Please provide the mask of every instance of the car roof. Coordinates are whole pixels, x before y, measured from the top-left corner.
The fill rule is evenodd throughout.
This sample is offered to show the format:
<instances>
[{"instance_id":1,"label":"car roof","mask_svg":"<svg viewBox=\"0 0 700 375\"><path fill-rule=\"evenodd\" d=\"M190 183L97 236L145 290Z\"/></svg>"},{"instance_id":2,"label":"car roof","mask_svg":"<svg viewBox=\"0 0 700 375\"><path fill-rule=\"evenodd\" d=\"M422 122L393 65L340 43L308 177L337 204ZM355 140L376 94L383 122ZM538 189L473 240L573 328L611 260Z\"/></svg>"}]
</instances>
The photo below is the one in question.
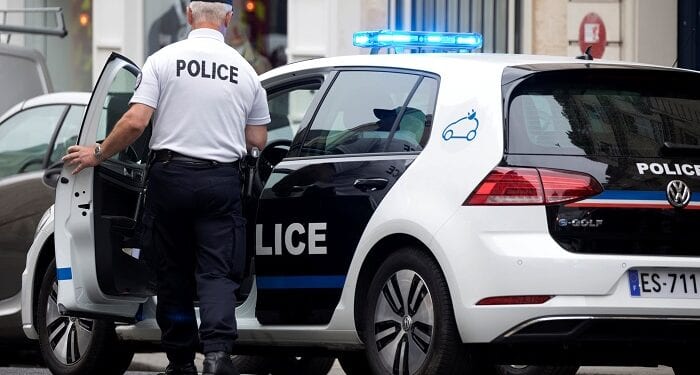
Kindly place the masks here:
<instances>
[{"instance_id":1,"label":"car roof","mask_svg":"<svg viewBox=\"0 0 700 375\"><path fill-rule=\"evenodd\" d=\"M58 93L54 93L42 95L26 100L22 107L24 109L38 106L54 104L66 104L83 105L87 106L91 97L91 93L87 92L60 92Z\"/></svg>"},{"instance_id":2,"label":"car roof","mask_svg":"<svg viewBox=\"0 0 700 375\"><path fill-rule=\"evenodd\" d=\"M598 64L611 66L619 66L628 68L681 70L681 69L638 63L608 60L583 60L572 57L510 54L464 53L426 53L424 54L394 54L360 55L323 58L302 61L279 67L261 75L261 79L272 78L279 75L304 70L310 70L331 67L364 67L369 66L390 68L413 69L436 73L440 75L465 69L465 64L476 66L487 65L492 68L504 69L513 66L523 66L543 64L555 64L564 67L569 64L573 67L588 64Z\"/></svg>"},{"instance_id":3,"label":"car roof","mask_svg":"<svg viewBox=\"0 0 700 375\"><path fill-rule=\"evenodd\" d=\"M91 92L59 92L55 93L45 94L28 99L15 105L4 113L0 115L0 123L22 110L34 107L56 104L81 105L87 106L91 97Z\"/></svg>"}]
</instances>

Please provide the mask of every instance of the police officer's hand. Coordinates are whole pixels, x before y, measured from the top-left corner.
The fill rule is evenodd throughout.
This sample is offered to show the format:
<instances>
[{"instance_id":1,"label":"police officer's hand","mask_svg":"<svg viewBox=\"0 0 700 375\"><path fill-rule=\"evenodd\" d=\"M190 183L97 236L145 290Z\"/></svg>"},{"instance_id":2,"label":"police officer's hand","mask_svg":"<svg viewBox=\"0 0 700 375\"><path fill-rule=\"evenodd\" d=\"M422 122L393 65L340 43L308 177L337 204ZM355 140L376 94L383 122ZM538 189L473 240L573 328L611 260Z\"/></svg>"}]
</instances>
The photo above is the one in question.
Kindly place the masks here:
<instances>
[{"instance_id":1,"label":"police officer's hand","mask_svg":"<svg viewBox=\"0 0 700 375\"><path fill-rule=\"evenodd\" d=\"M69 166L75 165L77 166L72 173L74 175L86 168L93 167L100 163L95 154L95 147L76 146L72 146L67 149L67 154L61 160Z\"/></svg>"}]
</instances>

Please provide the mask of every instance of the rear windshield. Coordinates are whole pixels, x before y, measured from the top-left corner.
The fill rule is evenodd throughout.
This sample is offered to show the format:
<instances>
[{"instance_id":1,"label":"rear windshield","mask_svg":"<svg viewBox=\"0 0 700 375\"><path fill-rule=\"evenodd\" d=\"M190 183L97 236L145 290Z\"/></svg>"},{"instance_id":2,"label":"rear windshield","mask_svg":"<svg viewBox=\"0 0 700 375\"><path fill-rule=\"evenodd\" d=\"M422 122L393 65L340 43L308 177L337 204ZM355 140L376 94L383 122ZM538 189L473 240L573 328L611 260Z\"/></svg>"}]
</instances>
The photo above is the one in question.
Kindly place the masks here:
<instances>
[{"instance_id":1,"label":"rear windshield","mask_svg":"<svg viewBox=\"0 0 700 375\"><path fill-rule=\"evenodd\" d=\"M536 73L516 86L510 97L508 112L508 152L514 154L541 154L657 157L666 149L697 149L700 140L700 73L621 69L583 69Z\"/></svg>"}]
</instances>

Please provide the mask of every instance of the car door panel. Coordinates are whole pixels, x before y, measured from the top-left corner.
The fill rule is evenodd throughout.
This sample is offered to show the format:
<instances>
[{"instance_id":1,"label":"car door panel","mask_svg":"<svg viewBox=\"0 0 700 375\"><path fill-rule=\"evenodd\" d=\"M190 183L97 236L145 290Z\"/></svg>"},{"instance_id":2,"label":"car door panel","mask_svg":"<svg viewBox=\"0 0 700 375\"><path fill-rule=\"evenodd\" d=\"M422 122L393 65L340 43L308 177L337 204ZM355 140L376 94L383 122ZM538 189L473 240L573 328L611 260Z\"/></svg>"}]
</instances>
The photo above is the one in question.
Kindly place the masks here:
<instances>
[{"instance_id":1,"label":"car door panel","mask_svg":"<svg viewBox=\"0 0 700 375\"><path fill-rule=\"evenodd\" d=\"M150 293L148 282L150 277L148 269L138 253L138 230L139 210L145 179L148 137L146 132L130 149L114 156L95 168L89 168L76 175L71 174L73 167L66 166L63 170L57 188L55 212L55 233L56 259L59 278L58 302L65 312L75 315L108 316L118 320L129 320L134 318L139 307ZM106 137L126 110L139 72L138 67L127 59L117 54L112 54L108 60L95 88L85 115L78 141L79 145L90 146Z\"/></svg>"},{"instance_id":2,"label":"car door panel","mask_svg":"<svg viewBox=\"0 0 700 375\"><path fill-rule=\"evenodd\" d=\"M256 316L263 325L320 325L329 323L339 302L352 257L367 224L384 197L417 156L429 111L421 104L422 112L409 106L413 97L434 96L435 82L420 75L394 72L342 71L335 75L330 88L326 91L302 137L298 136L291 146L291 156L275 167L261 195L255 231L256 276L257 290ZM400 130L408 133L412 128L418 133L400 134ZM420 87L420 95L414 95Z\"/></svg>"}]
</instances>

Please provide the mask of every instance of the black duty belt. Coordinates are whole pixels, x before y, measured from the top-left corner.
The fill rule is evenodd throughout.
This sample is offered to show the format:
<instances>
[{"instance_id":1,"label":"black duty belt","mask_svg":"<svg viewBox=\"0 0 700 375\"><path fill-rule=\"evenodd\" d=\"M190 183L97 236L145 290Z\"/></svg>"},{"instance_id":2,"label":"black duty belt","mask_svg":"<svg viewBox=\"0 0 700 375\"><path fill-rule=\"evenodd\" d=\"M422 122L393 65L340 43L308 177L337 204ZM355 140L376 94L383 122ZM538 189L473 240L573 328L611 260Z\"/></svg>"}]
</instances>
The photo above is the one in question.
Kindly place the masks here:
<instances>
[{"instance_id":1,"label":"black duty belt","mask_svg":"<svg viewBox=\"0 0 700 375\"><path fill-rule=\"evenodd\" d=\"M218 166L216 165L231 166L237 166L239 161L231 162L221 162L213 160L192 157L181 154L174 151L168 150L153 150L151 157L151 162L162 162L167 163L173 161L185 162L193 164L207 165Z\"/></svg>"}]
</instances>

